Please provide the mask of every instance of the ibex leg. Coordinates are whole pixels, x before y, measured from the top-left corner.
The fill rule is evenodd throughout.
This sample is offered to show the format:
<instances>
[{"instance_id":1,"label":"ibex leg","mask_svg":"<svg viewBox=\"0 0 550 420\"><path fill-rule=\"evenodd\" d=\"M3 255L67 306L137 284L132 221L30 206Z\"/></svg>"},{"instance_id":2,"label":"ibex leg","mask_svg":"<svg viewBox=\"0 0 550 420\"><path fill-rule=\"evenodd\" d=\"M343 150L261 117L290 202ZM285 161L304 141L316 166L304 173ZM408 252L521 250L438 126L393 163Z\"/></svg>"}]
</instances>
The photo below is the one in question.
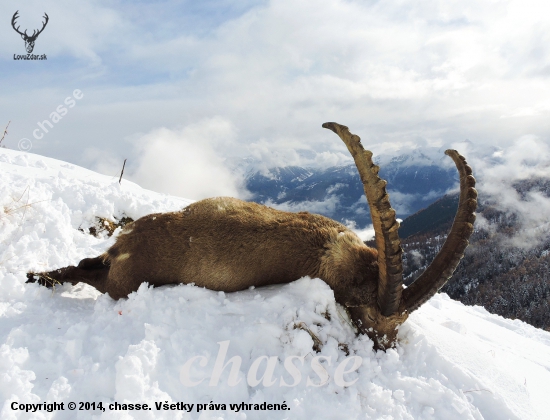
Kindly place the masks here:
<instances>
[{"instance_id":1,"label":"ibex leg","mask_svg":"<svg viewBox=\"0 0 550 420\"><path fill-rule=\"evenodd\" d=\"M48 272L38 273L27 273L27 283L32 283L37 282L42 285L48 287L53 287L57 284L70 283L74 285L80 282L88 284L94 287L102 293L106 292L105 288L109 272L110 266L105 264L100 256L95 258L88 258L81 261L77 267L73 266L69 266Z\"/></svg>"}]
</instances>

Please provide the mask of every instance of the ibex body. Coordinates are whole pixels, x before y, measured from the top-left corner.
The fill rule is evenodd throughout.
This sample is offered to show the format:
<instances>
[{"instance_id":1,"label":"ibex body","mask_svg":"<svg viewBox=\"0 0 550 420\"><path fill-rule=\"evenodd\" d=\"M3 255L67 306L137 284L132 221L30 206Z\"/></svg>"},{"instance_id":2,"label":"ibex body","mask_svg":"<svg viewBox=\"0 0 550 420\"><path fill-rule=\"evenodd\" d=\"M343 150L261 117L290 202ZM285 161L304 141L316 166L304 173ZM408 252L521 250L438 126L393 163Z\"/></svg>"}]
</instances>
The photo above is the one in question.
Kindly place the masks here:
<instances>
[{"instance_id":1,"label":"ibex body","mask_svg":"<svg viewBox=\"0 0 550 420\"><path fill-rule=\"evenodd\" d=\"M99 257L82 260L77 267L68 267L37 275L44 285L53 282L87 283L116 299L125 297L145 282L155 286L183 283L191 283L214 290L230 292L273 284L290 282L305 276L322 278L334 291L336 301L346 307L358 328L373 339L376 347L384 349L394 344L398 327L410 313L433 295L450 277L461 257L471 233L476 203L475 181L463 158L455 151L446 151L457 163L461 180L461 194L458 213L446 243L430 267L410 288L402 289L401 251L394 210L390 207L384 181L377 177L378 167L372 164L371 153L362 148L359 137L350 134L347 127L328 122L324 127L334 130L347 145L356 162L370 206L376 235L377 249L369 248L348 228L326 217L307 213L288 213L257 204L224 197L199 201L178 212L148 215L126 226L110 249ZM28 281L36 281L30 272Z\"/></svg>"}]
</instances>

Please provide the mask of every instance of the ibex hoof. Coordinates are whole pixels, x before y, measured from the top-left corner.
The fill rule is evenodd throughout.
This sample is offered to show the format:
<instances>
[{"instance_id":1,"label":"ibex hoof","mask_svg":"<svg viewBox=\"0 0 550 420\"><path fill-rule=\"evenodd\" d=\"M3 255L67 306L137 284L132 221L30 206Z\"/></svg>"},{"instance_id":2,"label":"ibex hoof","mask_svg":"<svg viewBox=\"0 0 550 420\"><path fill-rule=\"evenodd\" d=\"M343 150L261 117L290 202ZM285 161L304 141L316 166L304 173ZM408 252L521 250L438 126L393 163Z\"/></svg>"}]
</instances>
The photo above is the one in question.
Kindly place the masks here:
<instances>
[{"instance_id":1,"label":"ibex hoof","mask_svg":"<svg viewBox=\"0 0 550 420\"><path fill-rule=\"evenodd\" d=\"M27 273L27 279L26 283L37 283L41 285L49 288L53 287L56 282L60 283L55 280L51 278L48 276L43 276L42 274L38 273L34 273L30 272L32 273Z\"/></svg>"}]
</instances>

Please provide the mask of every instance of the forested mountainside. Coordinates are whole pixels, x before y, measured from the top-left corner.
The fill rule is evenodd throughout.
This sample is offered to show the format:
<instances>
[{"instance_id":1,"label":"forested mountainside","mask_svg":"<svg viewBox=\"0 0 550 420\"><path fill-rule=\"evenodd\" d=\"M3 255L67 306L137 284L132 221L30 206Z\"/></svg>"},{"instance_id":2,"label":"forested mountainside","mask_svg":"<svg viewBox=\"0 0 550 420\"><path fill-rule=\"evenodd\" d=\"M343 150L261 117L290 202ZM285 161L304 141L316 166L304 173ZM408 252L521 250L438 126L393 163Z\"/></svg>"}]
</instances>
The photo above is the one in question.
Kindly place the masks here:
<instances>
[{"instance_id":1,"label":"forested mountainside","mask_svg":"<svg viewBox=\"0 0 550 420\"><path fill-rule=\"evenodd\" d=\"M477 224L464 257L450 281L442 290L451 297L469 305L481 305L491 312L509 318L522 320L536 327L550 330L550 235L544 234L549 232L550 222L530 229L534 232L525 231L525 227L520 223L521 215L513 212L505 212L499 209L499 203L484 201L480 196L478 211L481 223ZM443 244L450 229L458 201L458 195L444 197L425 209L404 220L400 229L400 234L403 239L405 284L410 284L432 260ZM531 193L538 193L550 198L550 179L540 178L520 182L514 185L521 199L525 199ZM521 240L523 233L527 233L526 237L538 238L530 241Z\"/></svg>"}]
</instances>

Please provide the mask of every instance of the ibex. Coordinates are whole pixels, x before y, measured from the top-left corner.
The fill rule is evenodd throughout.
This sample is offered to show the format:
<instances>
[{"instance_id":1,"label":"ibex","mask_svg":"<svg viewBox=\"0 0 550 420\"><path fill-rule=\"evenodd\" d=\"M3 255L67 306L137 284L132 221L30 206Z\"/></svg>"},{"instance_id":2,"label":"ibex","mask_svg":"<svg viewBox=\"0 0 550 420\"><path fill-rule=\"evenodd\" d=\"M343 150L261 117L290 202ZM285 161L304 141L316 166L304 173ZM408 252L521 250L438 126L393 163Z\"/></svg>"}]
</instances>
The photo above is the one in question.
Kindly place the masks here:
<instances>
[{"instance_id":1,"label":"ibex","mask_svg":"<svg viewBox=\"0 0 550 420\"><path fill-rule=\"evenodd\" d=\"M33 35L29 36L26 29L24 33L19 30L19 25L17 28L15 27L18 16L18 11L16 11L12 18L12 26L15 31L22 37L25 42L25 47L28 54L32 53L34 48L35 42L38 36L45 28L49 20L48 14L44 13L44 17L45 21L41 29L39 30L33 30Z\"/></svg>"},{"instance_id":2,"label":"ibex","mask_svg":"<svg viewBox=\"0 0 550 420\"><path fill-rule=\"evenodd\" d=\"M326 123L322 126L333 131L343 140L355 161L370 208L375 233L376 249L366 246L357 235L340 223L325 217L305 212L291 213L231 198L211 198L196 202L177 212L153 214L140 218L123 229L112 247L99 257L83 259L78 265L38 274L28 273L29 282L39 281L45 285L52 282L86 283L116 299L125 297L145 282L155 286L192 282L199 286L214 290L230 292L266 285L291 282L305 276L322 279L332 288L336 301L345 307L358 330L372 338L375 349L385 349L396 344L397 329L410 314L434 295L450 278L462 257L473 229L477 194L471 168L457 151L448 149L445 153L453 159L460 175L460 194L458 211L445 244L426 271L409 287L403 288L401 250L395 211L391 208L385 182L378 177L379 167L373 164L371 152L363 148L359 137L350 133L347 127L334 123Z\"/></svg>"}]
</instances>

